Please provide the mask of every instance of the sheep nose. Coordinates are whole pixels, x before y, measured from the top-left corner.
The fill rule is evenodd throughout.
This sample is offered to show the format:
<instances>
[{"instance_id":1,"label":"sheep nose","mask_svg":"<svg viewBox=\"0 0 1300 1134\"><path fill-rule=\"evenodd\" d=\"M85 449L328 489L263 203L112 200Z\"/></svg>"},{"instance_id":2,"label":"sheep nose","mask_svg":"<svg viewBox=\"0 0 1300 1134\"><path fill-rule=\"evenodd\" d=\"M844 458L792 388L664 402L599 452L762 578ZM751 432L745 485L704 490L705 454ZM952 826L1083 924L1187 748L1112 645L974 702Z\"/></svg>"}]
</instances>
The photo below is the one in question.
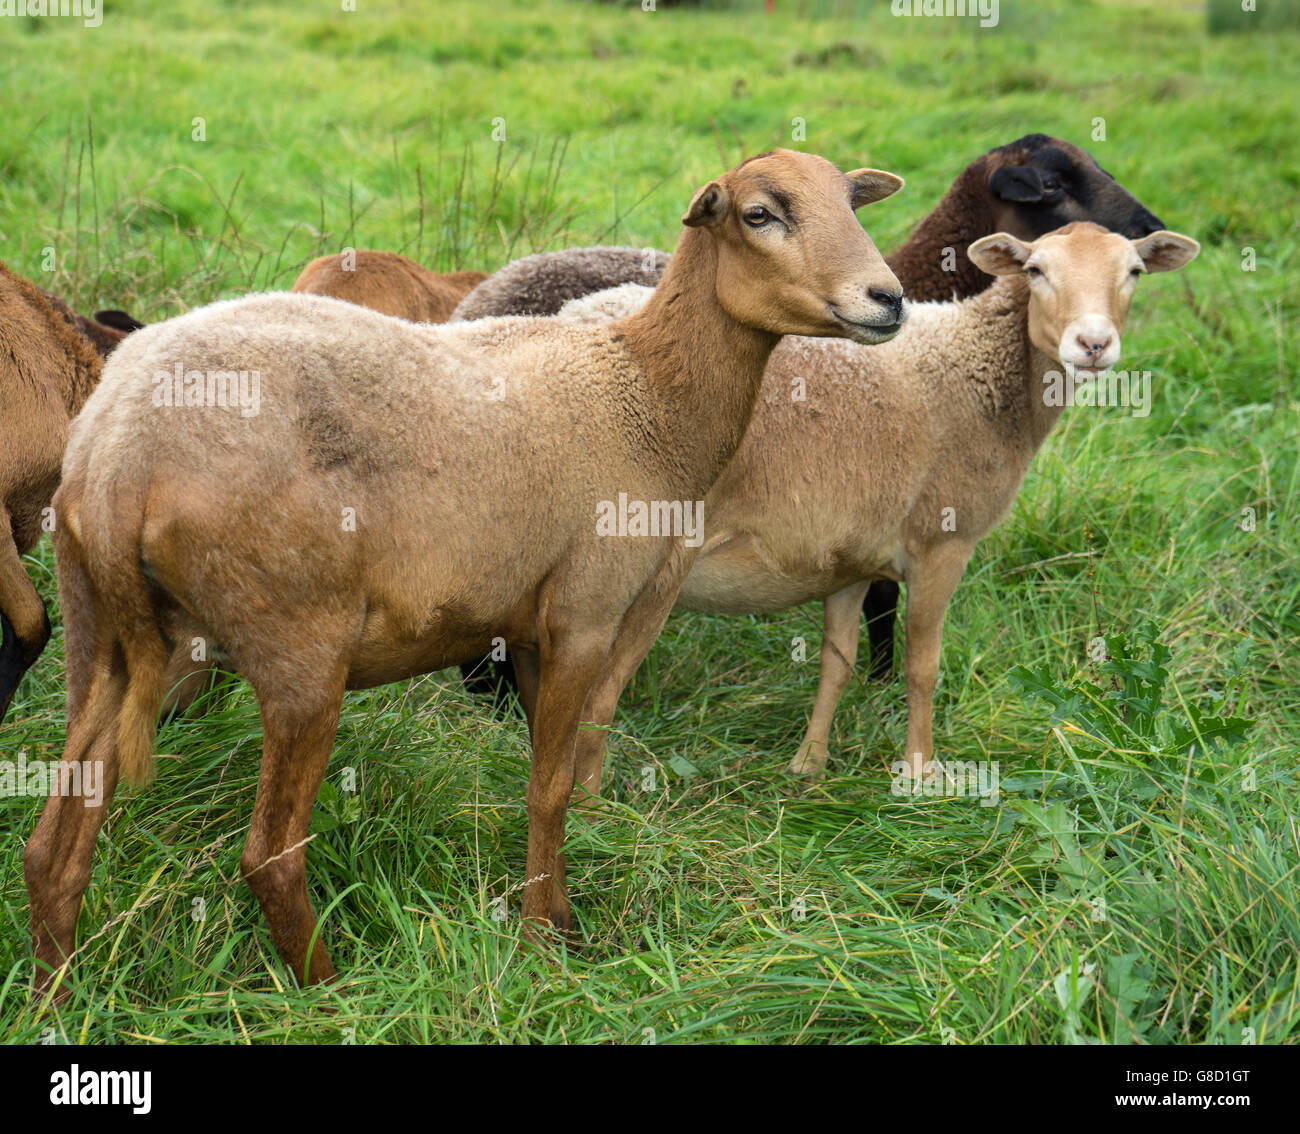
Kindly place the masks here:
<instances>
[{"instance_id":1,"label":"sheep nose","mask_svg":"<svg viewBox=\"0 0 1300 1134\"><path fill-rule=\"evenodd\" d=\"M878 288L870 288L868 291L869 297L891 311L895 322L901 321L903 295L901 290L897 292Z\"/></svg>"},{"instance_id":2,"label":"sheep nose","mask_svg":"<svg viewBox=\"0 0 1300 1134\"><path fill-rule=\"evenodd\" d=\"M1110 345L1112 341L1112 336L1108 336L1099 342L1092 342L1083 335L1077 335L1076 340L1077 344L1088 354L1092 356L1097 356L1103 353Z\"/></svg>"}]
</instances>

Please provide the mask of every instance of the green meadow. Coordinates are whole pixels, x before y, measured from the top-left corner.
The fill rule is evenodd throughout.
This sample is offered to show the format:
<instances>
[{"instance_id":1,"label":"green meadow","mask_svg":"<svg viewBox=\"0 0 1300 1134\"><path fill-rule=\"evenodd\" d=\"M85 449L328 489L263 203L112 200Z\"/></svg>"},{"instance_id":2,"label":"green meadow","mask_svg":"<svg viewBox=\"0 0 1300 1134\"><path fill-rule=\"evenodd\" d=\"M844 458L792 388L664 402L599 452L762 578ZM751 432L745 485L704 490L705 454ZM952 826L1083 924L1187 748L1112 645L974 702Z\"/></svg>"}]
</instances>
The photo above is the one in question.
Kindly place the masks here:
<instances>
[{"instance_id":1,"label":"green meadow","mask_svg":"<svg viewBox=\"0 0 1300 1134\"><path fill-rule=\"evenodd\" d=\"M98 28L68 19L0 17L0 260L85 311L118 306L149 322L252 290L286 288L310 257L347 247L392 249L440 270L495 267L534 251L601 242L672 249L690 192L747 155L781 144L903 174L908 188L859 216L883 251L900 243L972 158L1031 131L1080 144L1171 227L1202 241L1202 255L1180 274L1142 279L1125 336L1124 365L1152 372L1150 415L1080 406L1065 412L1003 525L983 541L948 614L934 726L940 760L997 762L997 798L900 797L890 789L906 726L902 683L853 682L836 717L828 779L813 786L785 776L816 691L820 606L766 618L676 614L622 700L606 772L609 809L568 819L568 874L582 941L549 957L521 949L518 919L526 840L527 729L464 694L454 670L349 696L307 854L313 901L342 980L326 990L296 988L237 869L258 781L260 726L251 691L232 676L198 715L162 727L157 781L114 798L83 910L69 1002L54 1020L33 1011L22 852L44 799L0 796L0 1038L105 1043L461 1042L1284 1043L1300 1038L1300 833L1295 816L1300 708L1300 403L1297 338L1300 31L1280 17L1261 29L1187 2L1001 2L999 22L893 17L888 4L819 0L679 8L553 0L361 0L350 13L336 0L107 0ZM49 605L55 634L0 726L0 760L58 759L64 738L64 651L49 541L26 564Z\"/></svg>"}]
</instances>

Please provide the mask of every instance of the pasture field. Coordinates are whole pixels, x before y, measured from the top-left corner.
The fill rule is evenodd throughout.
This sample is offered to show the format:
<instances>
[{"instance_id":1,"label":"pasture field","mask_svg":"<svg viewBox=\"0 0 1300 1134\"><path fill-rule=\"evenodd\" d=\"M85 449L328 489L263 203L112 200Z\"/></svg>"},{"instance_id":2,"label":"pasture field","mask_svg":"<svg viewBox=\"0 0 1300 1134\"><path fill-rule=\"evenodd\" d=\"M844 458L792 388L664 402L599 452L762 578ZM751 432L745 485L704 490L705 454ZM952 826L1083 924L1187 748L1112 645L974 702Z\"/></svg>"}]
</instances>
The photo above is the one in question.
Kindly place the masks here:
<instances>
[{"instance_id":1,"label":"pasture field","mask_svg":"<svg viewBox=\"0 0 1300 1134\"><path fill-rule=\"evenodd\" d=\"M978 549L948 615L934 725L939 759L998 763L998 799L902 797L890 791L906 728L902 685L854 681L836 719L829 778L813 787L785 776L816 689L820 606L749 619L677 613L623 699L606 770L610 809L568 819L569 884L583 943L547 961L520 951L517 908L525 855L526 728L466 696L454 670L349 696L307 855L314 902L342 981L302 992L281 964L237 865L258 779L260 726L252 693L232 678L201 715L162 727L158 780L114 799L83 911L73 992L55 1027L61 1040L100 1043L464 1042L1281 1043L1300 1039L1300 833L1295 811L1300 713L1300 403L1297 341L1300 32L1286 25L1212 35L1199 4L1002 1L999 24L892 16L888 3L739 3L702 10L555 0L323 2L108 0L98 28L70 19L0 18L0 260L85 310L119 306L150 322L247 290L285 288L310 257L347 246L398 250L436 269L493 268L532 251L596 242L672 248L690 192L746 155L782 144L901 173L908 188L860 215L882 251L899 244L968 162L991 147L1040 130L1079 143L1171 227L1203 242L1202 255L1181 274L1142 280L1125 337L1124 363L1153 373L1150 415L1075 406L1040 451L1011 515ZM28 1044L47 1027L27 1002L31 964L21 854L44 799L0 796L6 840L0 855L0 1039ZM50 606L55 635L0 727L0 759L57 759L64 739L64 674L53 556L46 540L27 564ZM1097 636L1109 639L1109 663L1088 653Z\"/></svg>"}]
</instances>

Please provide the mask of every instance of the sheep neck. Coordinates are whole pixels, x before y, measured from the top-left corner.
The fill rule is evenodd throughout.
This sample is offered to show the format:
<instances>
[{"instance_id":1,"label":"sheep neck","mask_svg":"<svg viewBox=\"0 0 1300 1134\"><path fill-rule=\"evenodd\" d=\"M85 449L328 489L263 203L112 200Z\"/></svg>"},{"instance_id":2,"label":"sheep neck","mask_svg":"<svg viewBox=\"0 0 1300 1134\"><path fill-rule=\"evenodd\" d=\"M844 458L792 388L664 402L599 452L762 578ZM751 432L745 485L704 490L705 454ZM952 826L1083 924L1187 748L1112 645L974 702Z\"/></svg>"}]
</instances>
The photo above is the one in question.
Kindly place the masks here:
<instances>
[{"instance_id":1,"label":"sheep neck","mask_svg":"<svg viewBox=\"0 0 1300 1134\"><path fill-rule=\"evenodd\" d=\"M614 325L644 368L646 395L659 437L672 439L672 448L682 450L681 472L705 489L716 477L740 445L753 411L767 361L781 335L740 323L723 308L716 294L718 258L714 237L701 227L685 229L660 283L642 310Z\"/></svg>"},{"instance_id":2,"label":"sheep neck","mask_svg":"<svg viewBox=\"0 0 1300 1134\"><path fill-rule=\"evenodd\" d=\"M975 335L957 335L941 349L932 371L943 376L939 403L953 406L950 417L954 427L964 433L969 430L972 409L987 423L994 443L1023 460L1033 456L1057 422L1063 407L1045 404L1043 376L1050 370L1060 370L1060 364L1032 344L1028 328L1029 283L1019 275L1000 277L990 289L961 303L963 315ZM954 400L954 379L965 395ZM951 352L949 362L941 357Z\"/></svg>"},{"instance_id":3,"label":"sheep neck","mask_svg":"<svg viewBox=\"0 0 1300 1134\"><path fill-rule=\"evenodd\" d=\"M0 263L0 287L11 285L47 325L50 340L66 356L67 366L52 366L46 373L46 379L72 418L79 413L99 383L103 363L86 337L77 330L75 321L80 318L58 298L39 288L24 278L13 274Z\"/></svg>"},{"instance_id":4,"label":"sheep neck","mask_svg":"<svg viewBox=\"0 0 1300 1134\"><path fill-rule=\"evenodd\" d=\"M902 283L907 297L914 301L943 301L977 295L990 285L993 278L979 270L968 258L967 250L971 242L994 230L994 218L988 200L986 158L980 158L965 169L938 204L924 219L910 238L886 257L886 261ZM954 256L954 270L946 271L943 265L948 248Z\"/></svg>"}]
</instances>

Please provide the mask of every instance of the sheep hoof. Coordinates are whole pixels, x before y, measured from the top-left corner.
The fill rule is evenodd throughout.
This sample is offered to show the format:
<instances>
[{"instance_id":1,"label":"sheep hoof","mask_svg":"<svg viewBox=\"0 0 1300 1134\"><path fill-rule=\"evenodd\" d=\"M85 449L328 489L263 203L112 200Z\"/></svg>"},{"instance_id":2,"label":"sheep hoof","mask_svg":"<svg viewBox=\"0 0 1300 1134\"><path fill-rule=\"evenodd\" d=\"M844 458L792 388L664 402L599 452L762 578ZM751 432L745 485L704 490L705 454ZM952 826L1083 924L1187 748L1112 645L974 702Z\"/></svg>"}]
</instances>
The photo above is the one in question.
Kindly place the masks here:
<instances>
[{"instance_id":1,"label":"sheep hoof","mask_svg":"<svg viewBox=\"0 0 1300 1134\"><path fill-rule=\"evenodd\" d=\"M549 920L528 918L524 921L521 934L523 942L530 951L540 954L549 954L555 952L561 944L573 948L578 942L578 937L573 928L571 919L567 911L553 911Z\"/></svg>"},{"instance_id":2,"label":"sheep hoof","mask_svg":"<svg viewBox=\"0 0 1300 1134\"><path fill-rule=\"evenodd\" d=\"M823 747L811 744L803 744L787 768L788 773L797 776L805 777L815 781L821 779L825 775L827 760L827 750Z\"/></svg>"}]
</instances>

